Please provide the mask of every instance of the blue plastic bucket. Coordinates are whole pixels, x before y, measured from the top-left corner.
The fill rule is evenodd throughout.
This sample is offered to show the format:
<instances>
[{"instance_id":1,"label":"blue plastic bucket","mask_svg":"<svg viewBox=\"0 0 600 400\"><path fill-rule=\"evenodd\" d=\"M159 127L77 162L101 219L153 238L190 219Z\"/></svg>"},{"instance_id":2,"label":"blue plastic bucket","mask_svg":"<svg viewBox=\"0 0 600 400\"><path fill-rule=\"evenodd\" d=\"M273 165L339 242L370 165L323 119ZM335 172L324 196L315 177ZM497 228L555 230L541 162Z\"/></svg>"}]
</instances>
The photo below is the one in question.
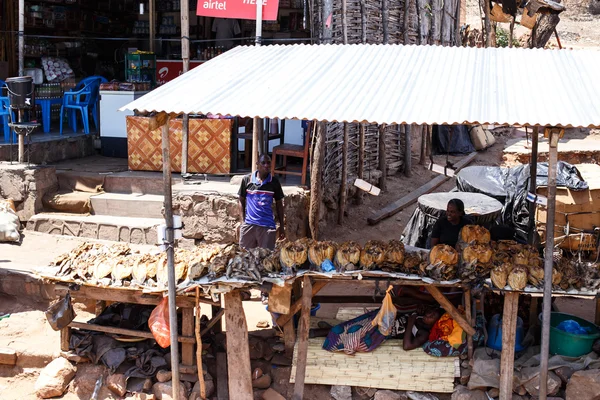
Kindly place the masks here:
<instances>
[{"instance_id":1,"label":"blue plastic bucket","mask_svg":"<svg viewBox=\"0 0 600 400\"><path fill-rule=\"evenodd\" d=\"M497 314L492 317L488 326L488 338L486 344L486 346L495 350L500 351L502 350L502 319L500 314ZM522 351L525 348L521 345L524 336L523 327L523 322L521 318L517 316L517 322L515 342L515 351L518 352Z\"/></svg>"}]
</instances>

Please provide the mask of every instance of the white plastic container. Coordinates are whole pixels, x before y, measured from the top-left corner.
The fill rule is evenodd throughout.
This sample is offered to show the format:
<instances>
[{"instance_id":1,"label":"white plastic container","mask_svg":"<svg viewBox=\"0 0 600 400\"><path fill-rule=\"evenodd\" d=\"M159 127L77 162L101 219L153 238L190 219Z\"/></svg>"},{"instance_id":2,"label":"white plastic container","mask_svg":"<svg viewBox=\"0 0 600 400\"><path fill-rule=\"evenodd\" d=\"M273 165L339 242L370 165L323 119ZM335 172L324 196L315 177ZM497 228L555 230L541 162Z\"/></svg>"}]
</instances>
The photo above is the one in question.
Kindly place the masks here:
<instances>
[{"instance_id":1,"label":"white plastic container","mask_svg":"<svg viewBox=\"0 0 600 400\"><path fill-rule=\"evenodd\" d=\"M364 191L372 195L377 196L380 194L380 188L376 187L365 181L357 178L354 183L354 187L355 186Z\"/></svg>"},{"instance_id":2,"label":"white plastic container","mask_svg":"<svg viewBox=\"0 0 600 400\"><path fill-rule=\"evenodd\" d=\"M24 71L24 75L33 77L33 82L35 85L39 85L43 83L43 73L42 69L38 68L25 68Z\"/></svg>"}]
</instances>

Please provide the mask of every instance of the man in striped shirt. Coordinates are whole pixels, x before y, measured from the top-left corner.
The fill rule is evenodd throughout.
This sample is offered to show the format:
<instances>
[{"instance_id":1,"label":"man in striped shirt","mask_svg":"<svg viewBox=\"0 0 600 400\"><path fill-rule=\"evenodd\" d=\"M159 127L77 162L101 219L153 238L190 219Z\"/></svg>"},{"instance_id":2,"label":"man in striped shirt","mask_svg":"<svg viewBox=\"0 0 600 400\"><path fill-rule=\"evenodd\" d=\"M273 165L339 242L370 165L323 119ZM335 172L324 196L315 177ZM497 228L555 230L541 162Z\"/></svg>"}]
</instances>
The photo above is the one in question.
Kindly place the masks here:
<instances>
[{"instance_id":1,"label":"man in striped shirt","mask_svg":"<svg viewBox=\"0 0 600 400\"><path fill-rule=\"evenodd\" d=\"M281 239L285 239L284 218L283 191L278 179L270 175L271 159L268 155L264 154L258 159L257 170L243 178L238 194L241 220L240 235L240 246L247 249L259 247L274 250L277 236ZM280 225L278 235L272 206L275 201L278 220Z\"/></svg>"}]
</instances>

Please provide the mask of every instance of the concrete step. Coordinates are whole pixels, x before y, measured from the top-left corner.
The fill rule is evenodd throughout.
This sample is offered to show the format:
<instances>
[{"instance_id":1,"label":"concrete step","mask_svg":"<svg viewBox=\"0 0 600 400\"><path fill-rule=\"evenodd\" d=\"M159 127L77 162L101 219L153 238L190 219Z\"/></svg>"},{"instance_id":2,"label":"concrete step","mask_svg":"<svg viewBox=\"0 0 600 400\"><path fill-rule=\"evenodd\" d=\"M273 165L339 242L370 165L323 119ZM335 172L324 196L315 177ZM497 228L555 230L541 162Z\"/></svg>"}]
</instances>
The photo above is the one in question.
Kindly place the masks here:
<instances>
[{"instance_id":1,"label":"concrete step","mask_svg":"<svg viewBox=\"0 0 600 400\"><path fill-rule=\"evenodd\" d=\"M156 227L165 221L161 218L140 218L106 215L92 215L49 213L41 213L29 218L26 230L51 234L82 237L139 244L156 244L157 240Z\"/></svg>"},{"instance_id":2,"label":"concrete step","mask_svg":"<svg viewBox=\"0 0 600 400\"><path fill-rule=\"evenodd\" d=\"M96 215L106 215L122 217L145 218L162 218L162 211L164 196L160 195L144 194L134 193L130 194L112 193L104 193L91 197L92 212Z\"/></svg>"},{"instance_id":3,"label":"concrete step","mask_svg":"<svg viewBox=\"0 0 600 400\"><path fill-rule=\"evenodd\" d=\"M62 177L64 181L72 184L80 179L87 184L96 180L103 183L104 192L117 193L135 193L161 195L164 193L164 186L162 172L140 171L133 171L113 172L103 173L82 171L66 170L57 170L56 174L59 179ZM172 178L173 185L179 183L181 180L178 174L174 174Z\"/></svg>"}]
</instances>

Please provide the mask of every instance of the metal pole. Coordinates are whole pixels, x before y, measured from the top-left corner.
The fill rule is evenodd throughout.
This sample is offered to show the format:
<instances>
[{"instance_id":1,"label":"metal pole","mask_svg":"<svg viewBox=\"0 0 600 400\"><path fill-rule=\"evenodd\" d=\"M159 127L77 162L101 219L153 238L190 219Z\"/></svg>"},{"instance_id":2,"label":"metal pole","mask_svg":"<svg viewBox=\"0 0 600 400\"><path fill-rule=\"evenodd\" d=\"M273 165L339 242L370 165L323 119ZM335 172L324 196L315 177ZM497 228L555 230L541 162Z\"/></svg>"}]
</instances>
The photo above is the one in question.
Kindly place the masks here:
<instances>
[{"instance_id":1,"label":"metal pole","mask_svg":"<svg viewBox=\"0 0 600 400\"><path fill-rule=\"evenodd\" d=\"M155 44L155 0L149 0L149 48L150 52L154 52Z\"/></svg>"},{"instance_id":2,"label":"metal pole","mask_svg":"<svg viewBox=\"0 0 600 400\"><path fill-rule=\"evenodd\" d=\"M173 398L178 399L180 387L179 368L178 334L176 304L176 295L174 261L174 236L173 223L171 173L170 156L169 129L169 118L162 127L162 146L164 197L164 201L166 232L166 245L168 276L168 295L170 334L170 343Z\"/></svg>"},{"instance_id":3,"label":"metal pole","mask_svg":"<svg viewBox=\"0 0 600 400\"><path fill-rule=\"evenodd\" d=\"M18 19L18 71L19 76L23 76L24 72L24 35L25 13L25 0L19 0Z\"/></svg>"},{"instance_id":4,"label":"metal pole","mask_svg":"<svg viewBox=\"0 0 600 400\"><path fill-rule=\"evenodd\" d=\"M411 125L406 124L404 125L405 133L405 148L404 159L405 157L404 164L405 162L404 175L409 178L412 174L412 170L411 172L412 167L411 150L412 145L411 134Z\"/></svg>"},{"instance_id":5,"label":"metal pole","mask_svg":"<svg viewBox=\"0 0 600 400\"><path fill-rule=\"evenodd\" d=\"M189 0L181 0L180 4L181 30L181 46L183 66L183 73L189 72L190 49L189 26ZM183 114L182 125L182 150L181 173L183 174L187 173L188 165L188 153L189 131L189 118L188 114Z\"/></svg>"},{"instance_id":6,"label":"metal pole","mask_svg":"<svg viewBox=\"0 0 600 400\"><path fill-rule=\"evenodd\" d=\"M543 307L541 351L539 395L539 400L546 400L547 394L547 383L549 352L550 324L551 312L552 290L553 253L554 245L554 230L556 203L556 181L557 159L557 148L559 137L558 132L551 130L549 137L550 146L549 151L548 174L548 184L547 188L548 192L545 257L544 272L544 284Z\"/></svg>"},{"instance_id":7,"label":"metal pole","mask_svg":"<svg viewBox=\"0 0 600 400\"><path fill-rule=\"evenodd\" d=\"M262 120L258 117L254 117L253 120L252 153L252 158L251 171L254 171L259 160L259 153L260 145L262 142L260 133L261 129ZM255 42L255 46L260 46L262 41L262 7L263 3L262 0L256 2L256 23Z\"/></svg>"},{"instance_id":8,"label":"metal pole","mask_svg":"<svg viewBox=\"0 0 600 400\"><path fill-rule=\"evenodd\" d=\"M535 195L537 188L536 190L537 167L538 149L538 145L539 127L535 126L533 129L532 138L532 144L530 164L530 173L529 192ZM528 244L534 244L535 236L535 223L536 203L532 201L529 205L529 213L528 236Z\"/></svg>"}]
</instances>

